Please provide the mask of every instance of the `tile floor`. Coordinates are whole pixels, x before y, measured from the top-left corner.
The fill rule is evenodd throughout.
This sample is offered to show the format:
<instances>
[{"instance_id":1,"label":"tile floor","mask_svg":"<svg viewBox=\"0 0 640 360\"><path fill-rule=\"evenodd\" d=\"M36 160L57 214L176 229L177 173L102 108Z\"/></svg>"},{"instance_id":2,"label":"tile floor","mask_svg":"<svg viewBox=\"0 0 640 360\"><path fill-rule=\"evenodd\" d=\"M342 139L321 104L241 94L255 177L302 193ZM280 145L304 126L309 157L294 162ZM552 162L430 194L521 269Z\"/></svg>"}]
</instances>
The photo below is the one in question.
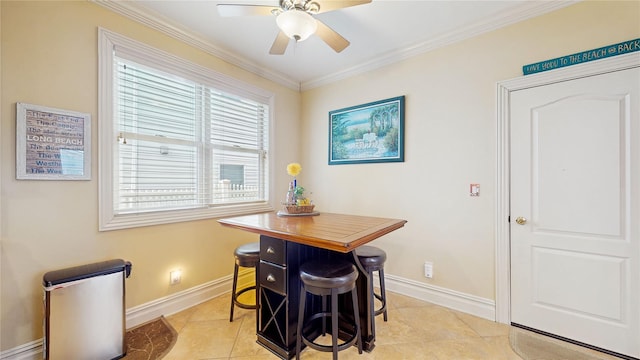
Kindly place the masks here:
<instances>
[{"instance_id":1,"label":"tile floor","mask_svg":"<svg viewBox=\"0 0 640 360\"><path fill-rule=\"evenodd\" d=\"M453 359L458 360L521 360L520 356L513 352L509 344L509 326L490 321L388 291L388 322L384 322L381 316L376 317L377 333L376 347L372 352L359 355L355 347L340 352L339 359L414 359L437 360ZM178 333L178 339L172 350L163 360L257 359L277 360L277 357L256 343L255 311L236 308L234 322L229 322L230 295L224 295L166 318ZM331 359L331 353L318 352L311 349L305 349L301 354L301 359Z\"/></svg>"}]
</instances>

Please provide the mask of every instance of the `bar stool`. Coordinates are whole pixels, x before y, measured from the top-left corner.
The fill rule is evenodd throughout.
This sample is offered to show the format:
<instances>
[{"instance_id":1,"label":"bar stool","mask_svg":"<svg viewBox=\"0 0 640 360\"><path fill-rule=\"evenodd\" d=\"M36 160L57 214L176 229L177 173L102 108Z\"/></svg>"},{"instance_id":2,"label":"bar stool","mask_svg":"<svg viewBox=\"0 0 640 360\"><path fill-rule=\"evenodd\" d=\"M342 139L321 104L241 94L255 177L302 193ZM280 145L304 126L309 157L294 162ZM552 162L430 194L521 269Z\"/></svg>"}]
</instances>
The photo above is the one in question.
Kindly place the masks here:
<instances>
[{"instance_id":1,"label":"bar stool","mask_svg":"<svg viewBox=\"0 0 640 360\"><path fill-rule=\"evenodd\" d=\"M370 281L368 286L370 302L370 315L372 323L372 335L375 336L375 316L382 314L385 322L387 321L387 310L386 295L384 277L384 264L386 260L386 253L381 249L377 247L364 245L356 248L356 254L360 262L368 274L369 279L373 279L373 272L378 271L380 286L380 294L375 293L373 284ZM376 310L374 303L376 297L382 304L380 308Z\"/></svg>"},{"instance_id":2,"label":"bar stool","mask_svg":"<svg viewBox=\"0 0 640 360\"><path fill-rule=\"evenodd\" d=\"M232 297L230 313L230 322L233 322L234 309L234 305L244 309L258 309L258 303L259 289L258 280L258 266L260 259L260 246L259 242L255 242L242 245L237 247L234 252L235 261L232 290ZM254 285L237 291L237 284L239 267L255 268L256 273ZM255 290L256 294L256 301L254 305L242 303L238 299L239 295L251 290Z\"/></svg>"},{"instance_id":3,"label":"bar stool","mask_svg":"<svg viewBox=\"0 0 640 360\"><path fill-rule=\"evenodd\" d=\"M356 283L358 272L354 265L348 262L322 261L311 261L300 266L300 278L302 282L299 303L298 325L296 339L296 359L299 360L303 343L315 350L333 353L333 359L337 360L338 352L347 348L357 343L359 353L362 354L362 345ZM338 301L338 295L347 293L351 292L354 322L354 335L349 339L338 345L338 320L339 316ZM326 317L331 317L331 326L332 346L321 345L312 341L302 331L314 320L322 317L322 335L326 334ZM322 297L322 312L313 314L304 322L305 306L308 293ZM327 313L326 304L327 295L331 300L331 311Z\"/></svg>"}]
</instances>

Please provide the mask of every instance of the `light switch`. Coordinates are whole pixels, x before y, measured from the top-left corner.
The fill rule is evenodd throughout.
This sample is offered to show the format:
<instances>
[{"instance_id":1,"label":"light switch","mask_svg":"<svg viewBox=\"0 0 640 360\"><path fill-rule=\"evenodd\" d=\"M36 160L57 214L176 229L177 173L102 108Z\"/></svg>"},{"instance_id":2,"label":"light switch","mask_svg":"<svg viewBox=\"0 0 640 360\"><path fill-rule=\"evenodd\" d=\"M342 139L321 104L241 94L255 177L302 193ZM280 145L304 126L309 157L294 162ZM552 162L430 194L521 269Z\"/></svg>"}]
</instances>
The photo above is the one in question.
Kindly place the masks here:
<instances>
[{"instance_id":1,"label":"light switch","mask_svg":"<svg viewBox=\"0 0 640 360\"><path fill-rule=\"evenodd\" d=\"M480 185L478 184L470 184L470 196L479 196L480 189Z\"/></svg>"}]
</instances>

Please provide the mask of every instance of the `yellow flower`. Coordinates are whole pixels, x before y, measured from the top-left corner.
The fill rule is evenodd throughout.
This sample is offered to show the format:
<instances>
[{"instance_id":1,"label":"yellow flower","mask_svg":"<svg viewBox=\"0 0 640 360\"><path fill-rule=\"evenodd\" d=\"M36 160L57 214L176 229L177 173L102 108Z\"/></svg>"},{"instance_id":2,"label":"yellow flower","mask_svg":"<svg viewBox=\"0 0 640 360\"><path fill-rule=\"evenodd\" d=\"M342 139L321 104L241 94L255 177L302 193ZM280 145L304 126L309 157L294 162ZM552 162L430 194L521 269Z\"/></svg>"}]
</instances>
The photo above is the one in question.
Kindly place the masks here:
<instances>
[{"instance_id":1,"label":"yellow flower","mask_svg":"<svg viewBox=\"0 0 640 360\"><path fill-rule=\"evenodd\" d=\"M298 163L291 163L287 165L287 173L292 176L297 176L301 171L301 165Z\"/></svg>"}]
</instances>

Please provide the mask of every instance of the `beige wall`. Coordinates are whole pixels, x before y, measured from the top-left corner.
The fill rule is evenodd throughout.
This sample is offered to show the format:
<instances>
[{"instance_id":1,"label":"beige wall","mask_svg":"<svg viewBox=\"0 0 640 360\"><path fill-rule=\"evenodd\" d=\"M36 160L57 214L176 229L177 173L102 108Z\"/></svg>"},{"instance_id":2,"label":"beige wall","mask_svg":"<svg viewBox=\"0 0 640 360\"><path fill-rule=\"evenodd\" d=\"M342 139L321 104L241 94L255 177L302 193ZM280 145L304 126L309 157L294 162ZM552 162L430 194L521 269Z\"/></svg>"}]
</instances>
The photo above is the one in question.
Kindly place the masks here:
<instances>
[{"instance_id":1,"label":"beige wall","mask_svg":"<svg viewBox=\"0 0 640 360\"><path fill-rule=\"evenodd\" d=\"M231 274L233 247L243 242L254 240L255 236L219 227L214 220L200 221L99 233L97 229L98 208L97 153L97 26L103 27L206 66L276 93L276 197L286 191L287 176L283 168L291 161L302 162L301 184L311 190L319 210L402 218L409 220L407 226L374 242L388 251L387 273L489 299L494 299L494 248L495 90L497 81L520 76L522 65L626 40L640 37L640 9L637 0L623 3L581 3L532 20L449 46L373 72L299 94L263 79L88 2L0 2L1 70L0 183L1 351L41 338L42 274L48 270L119 257L133 262L133 276L127 280L127 308L142 304ZM91 181L15 181L15 105L17 101L92 113L93 168ZM406 94L406 158L405 163L327 166L327 112L334 109ZM182 285L168 286L168 271L176 267L184 269ZM428 281L422 276L422 264L426 259L435 262L435 279ZM481 196L475 199L468 196L469 183L481 183Z\"/></svg>"},{"instance_id":2,"label":"beige wall","mask_svg":"<svg viewBox=\"0 0 640 360\"><path fill-rule=\"evenodd\" d=\"M607 2L578 3L558 11L436 50L387 67L303 93L302 114L304 185L314 193L314 201L320 211L374 215L407 219L406 227L373 242L389 252L385 273L487 299L495 299L494 187L496 162L496 82L522 76L522 65L533 63L640 37L640 2ZM405 163L327 166L328 111L401 95L406 95ZM425 279L422 264L427 260L434 262L434 279ZM479 197L469 197L469 183L481 184Z\"/></svg>"},{"instance_id":3,"label":"beige wall","mask_svg":"<svg viewBox=\"0 0 640 360\"><path fill-rule=\"evenodd\" d=\"M42 337L42 275L47 271L120 257L133 263L132 276L126 281L127 309L229 275L233 268L233 250L238 244L258 239L253 235L219 227L215 219L108 232L98 232L98 161L97 27L100 26L268 90L276 94L275 115L277 119L275 145L276 165L276 184L283 184L277 191L286 192L287 175L284 169L290 153L295 153L299 143L290 141L298 131L300 94L266 80L113 13L91 2L59 2L1 1L2 68L1 135L1 231L1 350L10 349ZM92 181L15 181L15 102L23 102L89 113L92 117ZM179 267L184 271L181 285L169 286L169 271Z\"/></svg>"}]
</instances>

